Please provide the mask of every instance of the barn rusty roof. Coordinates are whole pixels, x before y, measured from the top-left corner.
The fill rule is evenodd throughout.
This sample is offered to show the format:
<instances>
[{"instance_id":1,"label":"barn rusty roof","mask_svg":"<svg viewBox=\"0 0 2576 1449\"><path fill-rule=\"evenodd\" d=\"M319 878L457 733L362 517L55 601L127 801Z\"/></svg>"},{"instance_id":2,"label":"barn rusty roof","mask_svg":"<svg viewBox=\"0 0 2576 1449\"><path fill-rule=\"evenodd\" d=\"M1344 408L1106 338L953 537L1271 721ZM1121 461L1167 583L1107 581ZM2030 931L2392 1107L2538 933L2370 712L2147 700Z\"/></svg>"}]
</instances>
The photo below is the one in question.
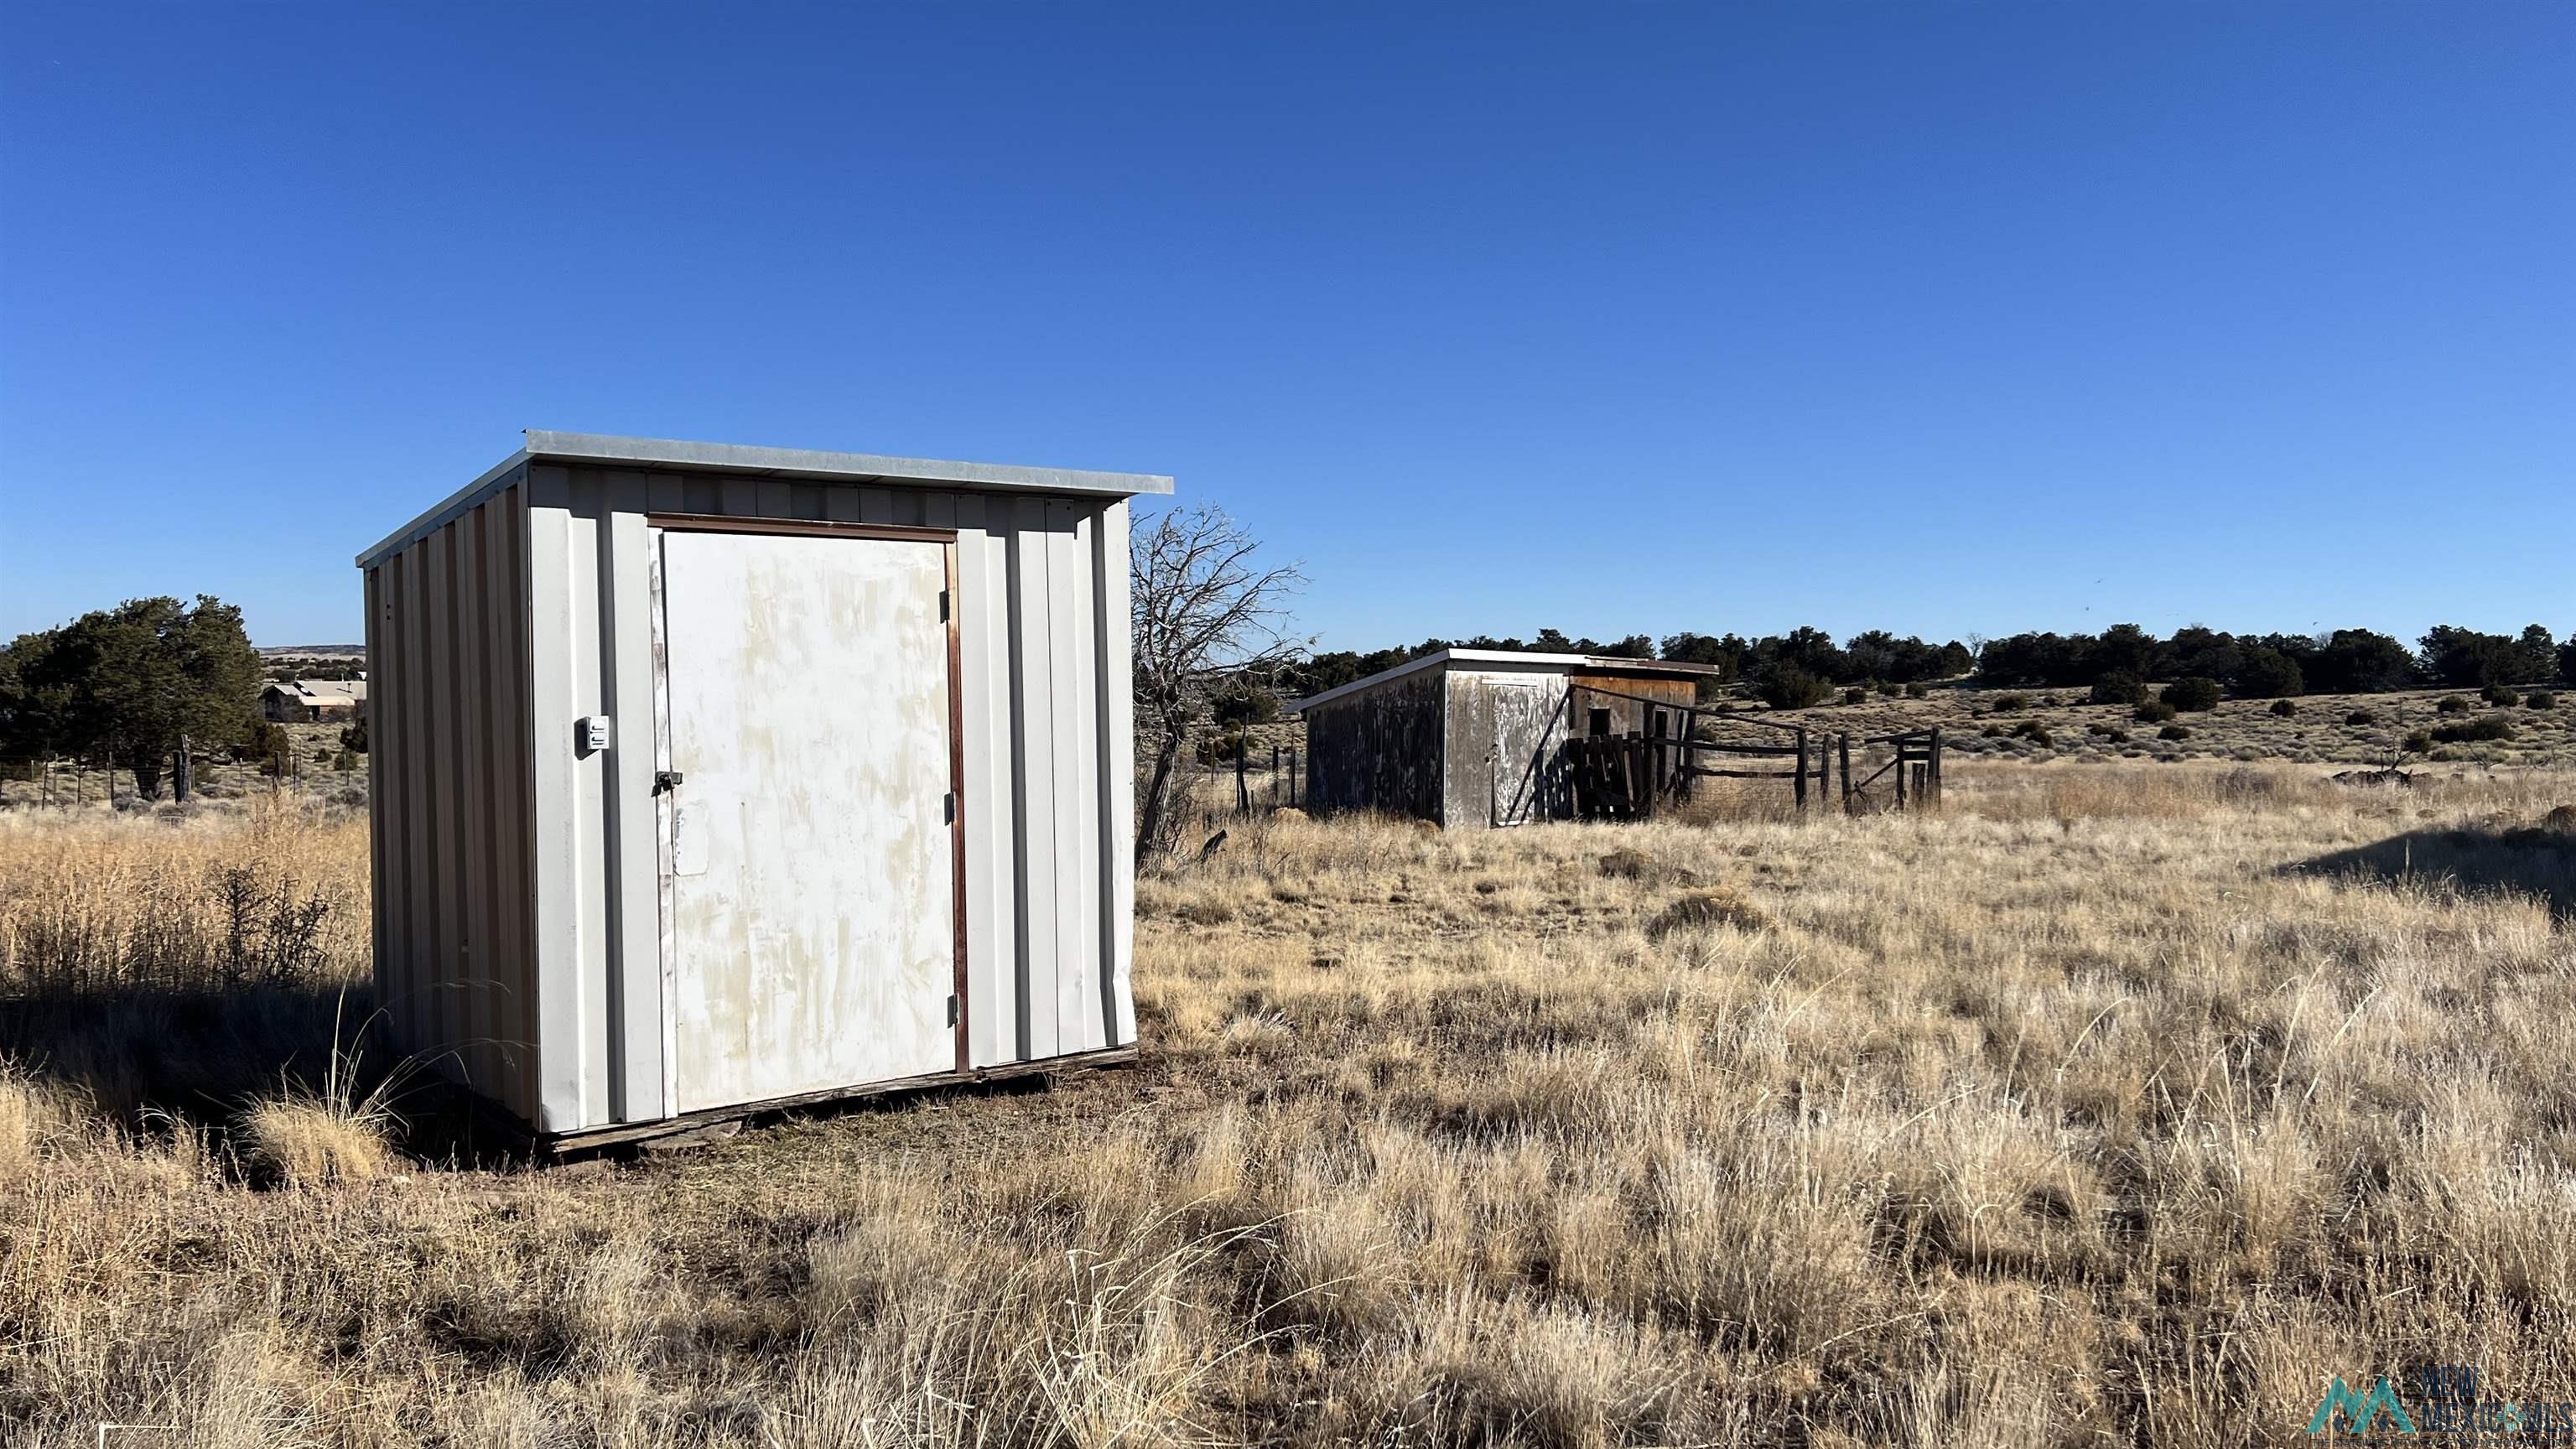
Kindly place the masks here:
<instances>
[{"instance_id":1,"label":"barn rusty roof","mask_svg":"<svg viewBox=\"0 0 2576 1449\"><path fill-rule=\"evenodd\" d=\"M1282 706L1283 712L1293 713L1346 698L1419 671L1455 665L1555 673L1587 672L1650 678L1700 678L1724 673L1721 666L1612 656L1458 648L1448 648Z\"/></svg>"}]
</instances>

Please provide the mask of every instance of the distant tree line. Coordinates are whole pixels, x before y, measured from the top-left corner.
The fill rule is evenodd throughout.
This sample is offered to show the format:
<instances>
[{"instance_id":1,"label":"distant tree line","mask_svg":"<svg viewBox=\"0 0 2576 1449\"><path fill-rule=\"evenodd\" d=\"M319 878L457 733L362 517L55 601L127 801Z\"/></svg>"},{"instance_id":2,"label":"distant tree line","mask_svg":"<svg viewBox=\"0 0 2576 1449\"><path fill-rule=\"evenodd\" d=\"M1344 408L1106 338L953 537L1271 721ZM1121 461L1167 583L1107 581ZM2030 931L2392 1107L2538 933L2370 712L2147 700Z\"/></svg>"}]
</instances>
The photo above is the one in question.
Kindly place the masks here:
<instances>
[{"instance_id":1,"label":"distant tree line","mask_svg":"<svg viewBox=\"0 0 2576 1449\"><path fill-rule=\"evenodd\" d=\"M1840 643L1812 626L1758 638L1679 632L1657 641L1642 633L1607 643L1546 628L1529 640L1480 636L1363 652L1317 652L1291 669L1282 682L1291 695L1313 694L1452 647L1572 653L1714 665L1716 687L1745 686L1779 708L1816 704L1838 688L1915 686L1959 679L1996 687L2036 686L2088 689L2099 699L2127 702L2152 682L2208 680L2238 698L2274 698L2310 693L2372 693L2422 687L2478 688L2576 680L2576 636L2563 644L2538 623L2511 637L2441 624L2422 635L2412 650L2392 636L2354 628L2313 635L2235 635L2194 625L2161 638L2134 624L2116 624L2098 634L2022 633L1973 645L1954 640L1939 644L1874 629ZM1238 716L1259 709L1259 700L1225 701Z\"/></svg>"},{"instance_id":2,"label":"distant tree line","mask_svg":"<svg viewBox=\"0 0 2576 1449\"><path fill-rule=\"evenodd\" d=\"M73 757L97 766L131 769L139 795L157 800L166 773L180 801L189 799L193 754L248 742L263 728L254 711L262 671L237 607L201 594L192 605L167 597L130 600L111 610L94 611L56 628L19 636L0 650L0 759L25 760Z\"/></svg>"}]
</instances>

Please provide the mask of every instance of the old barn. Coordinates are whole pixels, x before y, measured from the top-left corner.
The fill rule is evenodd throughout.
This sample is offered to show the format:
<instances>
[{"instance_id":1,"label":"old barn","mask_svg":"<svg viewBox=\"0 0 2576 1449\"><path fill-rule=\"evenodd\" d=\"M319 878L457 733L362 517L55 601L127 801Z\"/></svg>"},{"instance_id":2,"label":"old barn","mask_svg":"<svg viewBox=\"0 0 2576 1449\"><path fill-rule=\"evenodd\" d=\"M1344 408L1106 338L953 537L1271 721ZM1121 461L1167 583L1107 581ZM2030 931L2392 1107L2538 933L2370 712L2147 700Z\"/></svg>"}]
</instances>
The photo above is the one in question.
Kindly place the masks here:
<instances>
[{"instance_id":1,"label":"old barn","mask_svg":"<svg viewBox=\"0 0 2576 1449\"><path fill-rule=\"evenodd\" d=\"M1449 648L1293 703L1307 729L1306 792L1313 811L1374 810L1409 815L1453 828L1503 827L1575 813L1564 757L1569 739L1637 735L1652 739L1679 736L1701 681L1718 675L1712 666L1597 656Z\"/></svg>"},{"instance_id":2,"label":"old barn","mask_svg":"<svg viewBox=\"0 0 2576 1449\"><path fill-rule=\"evenodd\" d=\"M789 1103L1115 1057L1133 1046L1128 498L1171 490L1163 477L531 431L519 451L362 555L370 659L376 1001L395 1049L456 1078L535 1137L560 1145L642 1135Z\"/></svg>"}]
</instances>

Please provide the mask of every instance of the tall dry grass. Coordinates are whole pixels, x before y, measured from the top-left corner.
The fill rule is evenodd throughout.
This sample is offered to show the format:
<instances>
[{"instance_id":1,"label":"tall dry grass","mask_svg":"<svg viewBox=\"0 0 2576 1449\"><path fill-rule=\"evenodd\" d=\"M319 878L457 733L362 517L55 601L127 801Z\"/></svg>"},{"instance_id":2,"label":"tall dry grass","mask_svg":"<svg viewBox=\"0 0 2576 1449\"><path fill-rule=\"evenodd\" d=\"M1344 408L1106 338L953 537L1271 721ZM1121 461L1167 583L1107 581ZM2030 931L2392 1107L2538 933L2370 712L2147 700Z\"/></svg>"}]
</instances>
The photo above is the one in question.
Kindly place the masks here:
<instances>
[{"instance_id":1,"label":"tall dry grass","mask_svg":"<svg viewBox=\"0 0 2576 1449\"><path fill-rule=\"evenodd\" d=\"M2323 1386L2426 1361L2475 1363L2506 1397L2576 1398L2576 956L2562 904L2568 848L2525 829L2576 777L2491 775L2360 793L2300 776L2154 766L2130 772L1959 771L1946 815L1437 835L1400 822L1239 824L1213 858L1160 867L1140 883L1138 989L1146 1063L1042 1091L944 1098L772 1126L701 1153L583 1174L416 1170L381 1176L247 1172L204 1130L130 1131L39 1060L0 1086L0 1418L40 1442L89 1443L96 1420L172 1425L165 1443L716 1444L2252 1444L2298 1440ZM158 855L250 847L145 832L76 844L148 876ZM1695 893L1731 903L1672 930L1648 927Z\"/></svg>"}]
</instances>

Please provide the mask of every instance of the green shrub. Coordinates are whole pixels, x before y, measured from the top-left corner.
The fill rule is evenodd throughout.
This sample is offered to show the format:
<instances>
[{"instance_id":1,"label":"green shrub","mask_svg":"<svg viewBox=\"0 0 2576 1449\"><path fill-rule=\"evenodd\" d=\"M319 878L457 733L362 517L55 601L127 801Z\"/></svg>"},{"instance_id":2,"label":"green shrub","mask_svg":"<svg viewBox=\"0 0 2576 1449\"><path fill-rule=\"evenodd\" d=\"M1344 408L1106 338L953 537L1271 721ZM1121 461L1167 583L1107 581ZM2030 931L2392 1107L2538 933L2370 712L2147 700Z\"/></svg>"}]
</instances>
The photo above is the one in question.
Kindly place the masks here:
<instances>
[{"instance_id":1,"label":"green shrub","mask_svg":"<svg viewBox=\"0 0 2576 1449\"><path fill-rule=\"evenodd\" d=\"M2432 741L2440 744L2501 741L2513 739L2515 731L2511 721L2493 716L2485 716L2459 724L2441 726L2434 729L2431 734Z\"/></svg>"},{"instance_id":2,"label":"green shrub","mask_svg":"<svg viewBox=\"0 0 2576 1449\"><path fill-rule=\"evenodd\" d=\"M2491 706L2502 708L2511 708L2521 704L2521 696L2517 690L2508 685L2492 683L2482 688L2481 697Z\"/></svg>"},{"instance_id":3,"label":"green shrub","mask_svg":"<svg viewBox=\"0 0 2576 1449\"><path fill-rule=\"evenodd\" d=\"M2113 727L2107 731L2105 737L2108 743L2115 745L2124 745L2130 742L2131 738L2130 732L2124 729Z\"/></svg>"},{"instance_id":4,"label":"green shrub","mask_svg":"<svg viewBox=\"0 0 2576 1449\"><path fill-rule=\"evenodd\" d=\"M367 721L362 717L351 725L343 728L338 736L343 749L359 754L366 754L369 750L369 741Z\"/></svg>"},{"instance_id":5,"label":"green shrub","mask_svg":"<svg viewBox=\"0 0 2576 1449\"><path fill-rule=\"evenodd\" d=\"M358 769L358 757L354 752L344 748L337 752L331 762L333 770L340 773L349 773Z\"/></svg>"},{"instance_id":6,"label":"green shrub","mask_svg":"<svg viewBox=\"0 0 2576 1449\"><path fill-rule=\"evenodd\" d=\"M2027 739L2042 746L2053 746L2053 738L2043 723L2036 720L2022 720L2009 732L2012 737Z\"/></svg>"},{"instance_id":7,"label":"green shrub","mask_svg":"<svg viewBox=\"0 0 2576 1449\"><path fill-rule=\"evenodd\" d=\"M2160 723L2171 721L2177 713L2176 707L2171 703L2160 700L2140 702L2133 710L2133 718L2139 723Z\"/></svg>"},{"instance_id":8,"label":"green shrub","mask_svg":"<svg viewBox=\"0 0 2576 1449\"><path fill-rule=\"evenodd\" d=\"M2189 727L2178 724L2167 724L2158 730L2158 739L2169 741L2180 741L2190 739L2193 732Z\"/></svg>"},{"instance_id":9,"label":"green shrub","mask_svg":"<svg viewBox=\"0 0 2576 1449\"><path fill-rule=\"evenodd\" d=\"M2533 692L2525 697L2524 703L2527 708L2537 710L2550 710L2555 708L2557 703L2554 692L2546 690Z\"/></svg>"},{"instance_id":10,"label":"green shrub","mask_svg":"<svg viewBox=\"0 0 2576 1449\"><path fill-rule=\"evenodd\" d=\"M1781 665L1768 671L1759 684L1758 695L1774 709L1800 709L1820 704L1832 695L1833 688L1829 682L1794 666Z\"/></svg>"},{"instance_id":11,"label":"green shrub","mask_svg":"<svg viewBox=\"0 0 2576 1449\"><path fill-rule=\"evenodd\" d=\"M2026 710L2031 706L2030 696L2019 693L2004 693L1993 697L1989 704L1990 710L1996 713L2014 713Z\"/></svg>"},{"instance_id":12,"label":"green shrub","mask_svg":"<svg viewBox=\"0 0 2576 1449\"><path fill-rule=\"evenodd\" d=\"M2284 698L2275 700L2269 708L2269 713L2276 717L2287 717L2294 716L2297 712L2297 707L2291 700Z\"/></svg>"},{"instance_id":13,"label":"green shrub","mask_svg":"<svg viewBox=\"0 0 2576 1449\"><path fill-rule=\"evenodd\" d=\"M2100 705L2136 705L2147 701L2148 693L2144 682L2134 673L2124 670L2111 672L2103 676L2092 685L2089 696L2090 703Z\"/></svg>"},{"instance_id":14,"label":"green shrub","mask_svg":"<svg viewBox=\"0 0 2576 1449\"><path fill-rule=\"evenodd\" d=\"M1912 699L1923 699L1928 697L1928 689L1926 685L1920 682L1910 682L1904 686L1905 697Z\"/></svg>"},{"instance_id":15,"label":"green shrub","mask_svg":"<svg viewBox=\"0 0 2576 1449\"><path fill-rule=\"evenodd\" d=\"M2217 680L2203 676L2194 676L2177 680L2165 687L2161 695L2161 701L2180 711L2206 711L2214 709L2222 697L2222 690Z\"/></svg>"},{"instance_id":16,"label":"green shrub","mask_svg":"<svg viewBox=\"0 0 2576 1449\"><path fill-rule=\"evenodd\" d=\"M2423 754L2431 752L2434 743L2430 732L2420 729L2405 734L2400 746L2409 753Z\"/></svg>"},{"instance_id":17,"label":"green shrub","mask_svg":"<svg viewBox=\"0 0 2576 1449\"><path fill-rule=\"evenodd\" d=\"M2296 695L2304 692L2303 672L2296 661L2280 651L2268 647L2256 646L2245 650L2228 682L2234 693L2240 698L2263 698Z\"/></svg>"},{"instance_id":18,"label":"green shrub","mask_svg":"<svg viewBox=\"0 0 2576 1449\"><path fill-rule=\"evenodd\" d=\"M1854 687L1845 689L1842 702L1846 705L1859 705L1865 703L1868 698L1868 691L1862 688Z\"/></svg>"},{"instance_id":19,"label":"green shrub","mask_svg":"<svg viewBox=\"0 0 2576 1449\"><path fill-rule=\"evenodd\" d=\"M2452 695L2443 698L2435 703L2437 712L2443 714L2462 714L2470 712L2474 707L2471 701L2462 696Z\"/></svg>"},{"instance_id":20,"label":"green shrub","mask_svg":"<svg viewBox=\"0 0 2576 1449\"><path fill-rule=\"evenodd\" d=\"M2354 710L2346 716L2344 722L2349 727L2366 727L2375 725L2378 721L2377 715L2367 710Z\"/></svg>"}]
</instances>

